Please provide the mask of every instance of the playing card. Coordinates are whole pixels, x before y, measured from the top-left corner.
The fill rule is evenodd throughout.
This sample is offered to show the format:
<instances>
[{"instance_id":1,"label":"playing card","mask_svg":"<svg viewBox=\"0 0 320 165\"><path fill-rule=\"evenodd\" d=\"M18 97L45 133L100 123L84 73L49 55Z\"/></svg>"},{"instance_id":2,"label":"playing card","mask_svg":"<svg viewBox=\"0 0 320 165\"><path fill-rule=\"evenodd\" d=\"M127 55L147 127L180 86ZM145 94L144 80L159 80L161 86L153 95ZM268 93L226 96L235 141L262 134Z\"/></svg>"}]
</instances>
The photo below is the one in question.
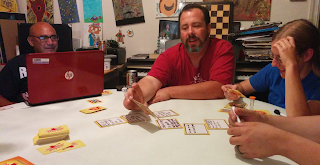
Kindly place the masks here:
<instances>
[{"instance_id":1,"label":"playing card","mask_svg":"<svg viewBox=\"0 0 320 165\"><path fill-rule=\"evenodd\" d=\"M208 129L228 129L229 127L227 123L224 119L204 119L205 122Z\"/></svg>"},{"instance_id":2,"label":"playing card","mask_svg":"<svg viewBox=\"0 0 320 165\"><path fill-rule=\"evenodd\" d=\"M231 88L227 89L232 93L233 93L241 97L242 97L246 98L247 97L240 92L241 91L230 89Z\"/></svg>"},{"instance_id":3,"label":"playing card","mask_svg":"<svg viewBox=\"0 0 320 165\"><path fill-rule=\"evenodd\" d=\"M179 128L183 128L177 120L178 119L159 119L161 120L156 120L157 123L159 127L159 129L172 129Z\"/></svg>"},{"instance_id":4,"label":"playing card","mask_svg":"<svg viewBox=\"0 0 320 165\"><path fill-rule=\"evenodd\" d=\"M87 114L95 113L103 110L106 110L107 108L101 106L97 106L95 107L94 107L86 109L80 110L80 112Z\"/></svg>"},{"instance_id":5,"label":"playing card","mask_svg":"<svg viewBox=\"0 0 320 165\"><path fill-rule=\"evenodd\" d=\"M193 123L184 123L184 130L186 135L209 135L209 133L205 125L206 124L195 123L197 124Z\"/></svg>"},{"instance_id":6,"label":"playing card","mask_svg":"<svg viewBox=\"0 0 320 165\"><path fill-rule=\"evenodd\" d=\"M112 94L113 93L109 90L103 90L102 95Z\"/></svg>"},{"instance_id":7,"label":"playing card","mask_svg":"<svg viewBox=\"0 0 320 165\"><path fill-rule=\"evenodd\" d=\"M39 129L39 133L38 134L40 138L53 137L51 136L65 135L69 134L70 131L69 130L67 126L68 125L62 125L60 126L52 127Z\"/></svg>"},{"instance_id":8,"label":"playing card","mask_svg":"<svg viewBox=\"0 0 320 165\"><path fill-rule=\"evenodd\" d=\"M98 103L102 103L103 102L97 99L90 99L92 100L87 100L89 103L94 104Z\"/></svg>"},{"instance_id":9,"label":"playing card","mask_svg":"<svg viewBox=\"0 0 320 165\"><path fill-rule=\"evenodd\" d=\"M62 153L60 152L68 151L74 149L75 149L86 146L81 140L77 140L69 143L72 144L66 148L62 149L57 151L57 153Z\"/></svg>"},{"instance_id":10,"label":"playing card","mask_svg":"<svg viewBox=\"0 0 320 165\"><path fill-rule=\"evenodd\" d=\"M1 165L34 165L34 164L19 156L13 158L0 162Z\"/></svg>"},{"instance_id":11,"label":"playing card","mask_svg":"<svg viewBox=\"0 0 320 165\"><path fill-rule=\"evenodd\" d=\"M232 109L230 108L222 108L217 111L219 112L230 113L228 112Z\"/></svg>"},{"instance_id":12,"label":"playing card","mask_svg":"<svg viewBox=\"0 0 320 165\"><path fill-rule=\"evenodd\" d=\"M223 108L231 108L233 106L240 108L246 108L247 106L247 104L243 102L243 103L230 102Z\"/></svg>"},{"instance_id":13,"label":"playing card","mask_svg":"<svg viewBox=\"0 0 320 165\"><path fill-rule=\"evenodd\" d=\"M180 115L172 110L163 110L161 111L154 111L153 113L159 118L164 117L175 116Z\"/></svg>"},{"instance_id":14,"label":"playing card","mask_svg":"<svg viewBox=\"0 0 320 165\"><path fill-rule=\"evenodd\" d=\"M120 124L127 123L127 120L124 119L120 117L114 117L116 118L112 118L100 120L95 121L96 124L100 127L106 127Z\"/></svg>"},{"instance_id":15,"label":"playing card","mask_svg":"<svg viewBox=\"0 0 320 165\"><path fill-rule=\"evenodd\" d=\"M127 120L128 123L133 123L145 121L149 121L151 119L139 113L131 113L133 114L124 115L120 116L124 119Z\"/></svg>"},{"instance_id":16,"label":"playing card","mask_svg":"<svg viewBox=\"0 0 320 165\"><path fill-rule=\"evenodd\" d=\"M273 115L269 112L271 111L259 109L258 110L254 110L254 111L259 113L263 115Z\"/></svg>"},{"instance_id":17,"label":"playing card","mask_svg":"<svg viewBox=\"0 0 320 165\"><path fill-rule=\"evenodd\" d=\"M58 151L62 149L64 149L70 146L71 146L71 144L63 140L61 141L60 141L56 143L49 145L38 148L36 149L39 151L44 155L54 152Z\"/></svg>"},{"instance_id":18,"label":"playing card","mask_svg":"<svg viewBox=\"0 0 320 165\"><path fill-rule=\"evenodd\" d=\"M137 101L133 99L132 99L142 110L148 113L152 116L157 120L159 120L159 119L149 108Z\"/></svg>"}]
</instances>

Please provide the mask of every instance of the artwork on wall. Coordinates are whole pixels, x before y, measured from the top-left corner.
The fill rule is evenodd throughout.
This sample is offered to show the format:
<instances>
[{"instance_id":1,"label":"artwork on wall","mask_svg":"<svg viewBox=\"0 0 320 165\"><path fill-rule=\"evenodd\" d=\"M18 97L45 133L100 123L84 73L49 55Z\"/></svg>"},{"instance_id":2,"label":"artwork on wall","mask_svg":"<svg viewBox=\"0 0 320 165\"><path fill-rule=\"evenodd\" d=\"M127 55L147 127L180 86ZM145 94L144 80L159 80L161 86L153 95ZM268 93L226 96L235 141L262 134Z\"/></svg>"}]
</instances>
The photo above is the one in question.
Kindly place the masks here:
<instances>
[{"instance_id":1,"label":"artwork on wall","mask_svg":"<svg viewBox=\"0 0 320 165\"><path fill-rule=\"evenodd\" d=\"M270 19L271 4L271 0L203 0L203 2L234 2L234 21L249 21L260 20L269 21Z\"/></svg>"},{"instance_id":2,"label":"artwork on wall","mask_svg":"<svg viewBox=\"0 0 320 165\"><path fill-rule=\"evenodd\" d=\"M83 0L83 4L84 20L85 23L102 23L103 21L102 5L101 0Z\"/></svg>"},{"instance_id":3,"label":"artwork on wall","mask_svg":"<svg viewBox=\"0 0 320 165\"><path fill-rule=\"evenodd\" d=\"M84 23L84 29L83 46L86 47L98 47L97 43L100 41L102 41L102 23Z\"/></svg>"},{"instance_id":4,"label":"artwork on wall","mask_svg":"<svg viewBox=\"0 0 320 165\"><path fill-rule=\"evenodd\" d=\"M18 13L18 9L16 0L1 0L0 11L3 12L11 12Z\"/></svg>"},{"instance_id":5,"label":"artwork on wall","mask_svg":"<svg viewBox=\"0 0 320 165\"><path fill-rule=\"evenodd\" d=\"M178 21L161 20L160 19L159 26L159 34L158 38L159 37L162 39L167 39L171 40L180 38L178 30L179 29L179 25Z\"/></svg>"},{"instance_id":6,"label":"artwork on wall","mask_svg":"<svg viewBox=\"0 0 320 165\"><path fill-rule=\"evenodd\" d=\"M115 17L116 25L117 26L125 25L130 24L145 22L144 15L143 11L142 0L112 0L113 4Z\"/></svg>"},{"instance_id":7,"label":"artwork on wall","mask_svg":"<svg viewBox=\"0 0 320 165\"><path fill-rule=\"evenodd\" d=\"M45 22L52 24L54 23L53 10L53 4L52 0L27 0L27 17L28 23Z\"/></svg>"},{"instance_id":8,"label":"artwork on wall","mask_svg":"<svg viewBox=\"0 0 320 165\"><path fill-rule=\"evenodd\" d=\"M180 12L180 9L179 4L183 2L183 0L155 0L156 6L156 17L178 17Z\"/></svg>"},{"instance_id":9,"label":"artwork on wall","mask_svg":"<svg viewBox=\"0 0 320 165\"><path fill-rule=\"evenodd\" d=\"M62 23L72 23L79 22L79 18L77 5L76 0L58 0L60 12L61 18Z\"/></svg>"}]
</instances>

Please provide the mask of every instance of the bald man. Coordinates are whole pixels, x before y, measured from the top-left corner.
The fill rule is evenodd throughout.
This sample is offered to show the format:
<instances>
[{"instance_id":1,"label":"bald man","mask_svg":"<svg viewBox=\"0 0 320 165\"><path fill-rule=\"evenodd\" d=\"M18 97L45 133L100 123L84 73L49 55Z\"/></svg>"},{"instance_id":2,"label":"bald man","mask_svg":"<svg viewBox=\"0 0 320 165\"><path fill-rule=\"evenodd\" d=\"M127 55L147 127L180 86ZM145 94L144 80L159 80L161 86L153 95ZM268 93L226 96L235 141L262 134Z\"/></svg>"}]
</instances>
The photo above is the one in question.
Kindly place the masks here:
<instances>
[{"instance_id":1,"label":"bald man","mask_svg":"<svg viewBox=\"0 0 320 165\"><path fill-rule=\"evenodd\" d=\"M24 54L11 59L0 72L0 107L2 106L9 105L15 103L24 101L22 95L27 95L28 90L27 81L26 58L26 54ZM39 22L33 25L32 25L29 31L29 35L28 40L29 44L33 47L36 53L41 53L56 52L58 45L58 37L54 28L50 24L43 22Z\"/></svg>"}]
</instances>

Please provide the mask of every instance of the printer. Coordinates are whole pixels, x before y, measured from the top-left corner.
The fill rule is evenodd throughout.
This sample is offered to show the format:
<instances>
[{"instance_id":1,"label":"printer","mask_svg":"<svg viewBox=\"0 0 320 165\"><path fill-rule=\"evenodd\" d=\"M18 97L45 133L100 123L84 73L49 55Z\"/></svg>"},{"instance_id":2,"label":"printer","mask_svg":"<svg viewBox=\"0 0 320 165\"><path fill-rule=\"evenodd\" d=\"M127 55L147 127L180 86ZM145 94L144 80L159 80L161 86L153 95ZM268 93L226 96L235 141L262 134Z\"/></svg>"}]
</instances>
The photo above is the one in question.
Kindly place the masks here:
<instances>
[{"instance_id":1,"label":"printer","mask_svg":"<svg viewBox=\"0 0 320 165\"><path fill-rule=\"evenodd\" d=\"M111 58L111 65L120 65L125 63L126 61L126 52L125 48L107 48L107 52L105 56L105 58Z\"/></svg>"}]
</instances>

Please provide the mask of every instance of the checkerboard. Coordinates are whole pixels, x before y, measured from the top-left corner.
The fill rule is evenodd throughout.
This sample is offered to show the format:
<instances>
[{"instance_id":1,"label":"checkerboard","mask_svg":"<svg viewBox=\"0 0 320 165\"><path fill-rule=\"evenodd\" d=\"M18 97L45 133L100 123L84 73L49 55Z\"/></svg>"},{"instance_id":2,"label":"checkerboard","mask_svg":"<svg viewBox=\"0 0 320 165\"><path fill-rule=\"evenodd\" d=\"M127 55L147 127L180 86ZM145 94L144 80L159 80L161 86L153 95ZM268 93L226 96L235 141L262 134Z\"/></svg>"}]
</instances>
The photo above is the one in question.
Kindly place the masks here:
<instances>
[{"instance_id":1,"label":"checkerboard","mask_svg":"<svg viewBox=\"0 0 320 165\"><path fill-rule=\"evenodd\" d=\"M209 10L210 22L211 26L210 35L211 37L215 37L220 39L224 39L227 40L228 38L228 34L229 34L232 27L233 17L233 2L221 2L223 3L218 2L214 3L213 2L211 3L198 3L202 6L205 7Z\"/></svg>"}]
</instances>

